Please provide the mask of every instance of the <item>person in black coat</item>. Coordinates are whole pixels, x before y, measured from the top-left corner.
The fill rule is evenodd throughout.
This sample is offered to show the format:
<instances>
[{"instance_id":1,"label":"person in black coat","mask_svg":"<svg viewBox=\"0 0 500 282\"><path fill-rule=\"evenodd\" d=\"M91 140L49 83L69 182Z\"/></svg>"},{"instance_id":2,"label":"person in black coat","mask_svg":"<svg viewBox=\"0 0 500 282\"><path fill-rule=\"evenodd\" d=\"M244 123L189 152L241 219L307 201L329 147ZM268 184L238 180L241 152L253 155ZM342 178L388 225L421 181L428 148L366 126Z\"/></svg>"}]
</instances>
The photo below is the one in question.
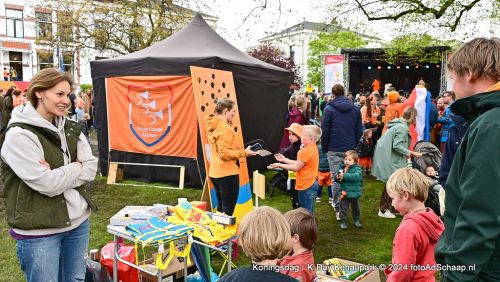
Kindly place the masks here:
<instances>
[{"instance_id":1,"label":"person in black coat","mask_svg":"<svg viewBox=\"0 0 500 282\"><path fill-rule=\"evenodd\" d=\"M451 117L455 125L449 128L449 134L447 142L445 148L443 157L441 162L441 166L439 174L439 182L441 186L446 188L446 183L448 176L454 157L463 138L468 128L468 124L464 121L466 120L460 116L452 114Z\"/></svg>"}]
</instances>

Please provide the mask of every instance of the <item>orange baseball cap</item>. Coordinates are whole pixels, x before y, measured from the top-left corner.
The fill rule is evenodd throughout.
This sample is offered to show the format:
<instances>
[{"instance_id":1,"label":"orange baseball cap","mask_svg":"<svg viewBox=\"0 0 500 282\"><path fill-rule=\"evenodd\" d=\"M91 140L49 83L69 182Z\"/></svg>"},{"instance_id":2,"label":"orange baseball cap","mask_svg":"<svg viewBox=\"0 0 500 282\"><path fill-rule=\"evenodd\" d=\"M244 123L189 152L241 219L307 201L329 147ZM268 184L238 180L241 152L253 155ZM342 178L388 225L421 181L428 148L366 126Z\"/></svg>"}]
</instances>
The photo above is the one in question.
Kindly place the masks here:
<instances>
[{"instance_id":1,"label":"orange baseball cap","mask_svg":"<svg viewBox=\"0 0 500 282\"><path fill-rule=\"evenodd\" d=\"M301 125L297 123L293 123L287 128L284 129L293 133L299 137L300 138L304 137L303 136L303 129L302 125Z\"/></svg>"}]
</instances>

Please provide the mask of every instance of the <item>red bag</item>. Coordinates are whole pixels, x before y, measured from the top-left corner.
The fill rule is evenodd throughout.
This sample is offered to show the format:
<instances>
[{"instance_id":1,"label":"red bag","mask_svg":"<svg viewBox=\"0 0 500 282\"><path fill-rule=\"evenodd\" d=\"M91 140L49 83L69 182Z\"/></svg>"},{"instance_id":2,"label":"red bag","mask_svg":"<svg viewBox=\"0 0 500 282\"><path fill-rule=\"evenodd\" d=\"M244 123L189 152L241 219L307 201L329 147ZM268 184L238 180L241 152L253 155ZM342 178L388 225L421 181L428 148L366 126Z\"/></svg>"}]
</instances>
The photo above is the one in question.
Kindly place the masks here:
<instances>
[{"instance_id":1,"label":"red bag","mask_svg":"<svg viewBox=\"0 0 500 282\"><path fill-rule=\"evenodd\" d=\"M114 252L114 243L110 242L104 246L101 250L100 263L105 267L107 272L112 276L113 272ZM139 282L138 274L138 270L123 263L118 262L118 280L124 282ZM135 265L136 261L136 254L134 246L130 245L125 245L121 237L118 242L118 254L120 258Z\"/></svg>"}]
</instances>

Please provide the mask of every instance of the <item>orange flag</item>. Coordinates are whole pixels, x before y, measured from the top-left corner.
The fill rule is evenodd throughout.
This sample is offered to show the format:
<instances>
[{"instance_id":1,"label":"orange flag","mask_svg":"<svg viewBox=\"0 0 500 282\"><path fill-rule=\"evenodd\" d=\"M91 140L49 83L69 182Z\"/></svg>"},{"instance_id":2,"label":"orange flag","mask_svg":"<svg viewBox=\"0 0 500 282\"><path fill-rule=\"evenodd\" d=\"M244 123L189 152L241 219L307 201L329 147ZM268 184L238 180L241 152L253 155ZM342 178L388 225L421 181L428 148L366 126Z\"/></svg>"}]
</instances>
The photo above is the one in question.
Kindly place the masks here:
<instances>
[{"instance_id":1,"label":"orange flag","mask_svg":"<svg viewBox=\"0 0 500 282\"><path fill-rule=\"evenodd\" d=\"M192 90L191 78L187 76L128 76L120 77L106 78L106 93L109 139L110 149L122 151L156 155L196 158L197 146L197 121Z\"/></svg>"}]
</instances>

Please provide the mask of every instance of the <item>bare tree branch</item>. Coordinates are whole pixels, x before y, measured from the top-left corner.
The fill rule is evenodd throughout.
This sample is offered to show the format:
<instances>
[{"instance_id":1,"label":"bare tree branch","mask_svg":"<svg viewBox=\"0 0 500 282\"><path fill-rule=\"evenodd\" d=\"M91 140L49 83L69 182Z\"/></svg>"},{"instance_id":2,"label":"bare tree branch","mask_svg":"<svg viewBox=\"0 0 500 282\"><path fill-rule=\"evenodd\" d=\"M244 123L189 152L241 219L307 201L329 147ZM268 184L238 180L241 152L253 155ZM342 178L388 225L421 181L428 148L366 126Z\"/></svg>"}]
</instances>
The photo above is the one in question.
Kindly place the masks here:
<instances>
[{"instance_id":1,"label":"bare tree branch","mask_svg":"<svg viewBox=\"0 0 500 282\"><path fill-rule=\"evenodd\" d=\"M355 4L353 8L346 9L345 11L338 14L337 16L351 12L355 9L359 9L369 21L386 20L391 20L396 21L404 18L410 15L430 15L437 20L442 19L445 24L444 26L448 27L454 32L462 20L464 15L467 13L480 2L486 0L473 0L467 4L463 4L458 0L447 0L442 2L439 6L433 7L425 4L423 0L384 0L367 2L362 0L355 0ZM380 10L389 10L389 11L380 15ZM377 9L372 8L374 4L377 4Z\"/></svg>"},{"instance_id":2,"label":"bare tree branch","mask_svg":"<svg viewBox=\"0 0 500 282\"><path fill-rule=\"evenodd\" d=\"M267 5L267 0L265 0L263 5L257 6L252 9L245 17L242 22L236 29L237 30L241 27L252 14L252 13L258 9L262 10L266 9Z\"/></svg>"},{"instance_id":3,"label":"bare tree branch","mask_svg":"<svg viewBox=\"0 0 500 282\"><path fill-rule=\"evenodd\" d=\"M455 21L454 24L450 27L452 31L455 31L457 27L461 20L464 13L470 11L480 0L476 0L465 6L461 6L464 8L459 12L459 15L457 16Z\"/></svg>"}]
</instances>

